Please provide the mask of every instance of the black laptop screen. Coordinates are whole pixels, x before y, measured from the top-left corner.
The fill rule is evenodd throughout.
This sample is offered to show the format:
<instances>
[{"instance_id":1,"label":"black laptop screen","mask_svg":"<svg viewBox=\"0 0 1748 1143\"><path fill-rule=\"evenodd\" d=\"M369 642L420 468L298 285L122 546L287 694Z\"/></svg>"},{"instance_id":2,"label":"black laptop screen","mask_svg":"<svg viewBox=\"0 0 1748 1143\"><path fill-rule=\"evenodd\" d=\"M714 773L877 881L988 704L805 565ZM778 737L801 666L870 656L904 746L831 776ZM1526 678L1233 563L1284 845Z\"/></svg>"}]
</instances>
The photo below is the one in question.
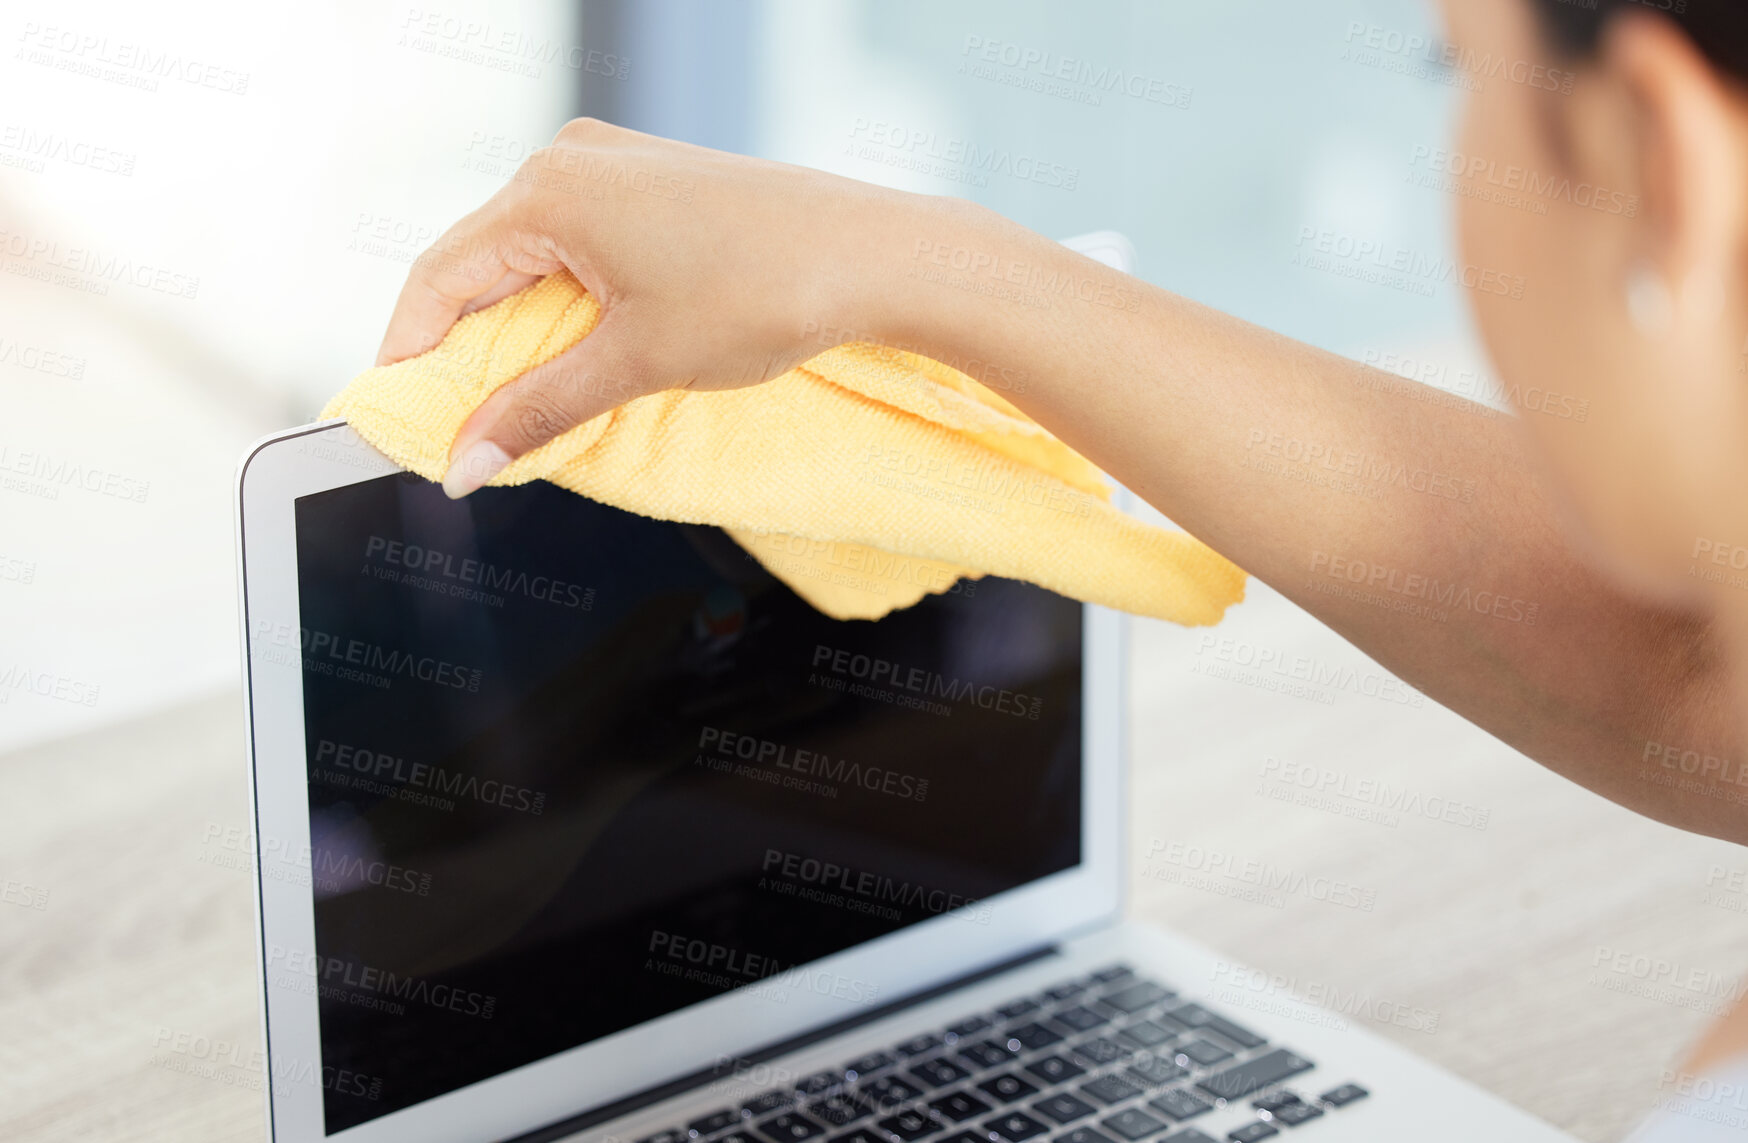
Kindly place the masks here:
<instances>
[{"instance_id":1,"label":"black laptop screen","mask_svg":"<svg viewBox=\"0 0 1748 1143\"><path fill-rule=\"evenodd\" d=\"M545 484L483 491L456 503L421 478L390 475L295 502L316 950L276 970L302 974L318 996L326 1130L331 1134L735 989L758 989L775 1006L802 990L840 998L845 1017L886 1000L880 979L847 979L807 967L812 961L945 912L966 925L988 922L986 898L1080 862L1081 606L1037 587L995 578L967 582L876 622L830 620L788 589L721 531L636 517Z\"/></svg>"}]
</instances>

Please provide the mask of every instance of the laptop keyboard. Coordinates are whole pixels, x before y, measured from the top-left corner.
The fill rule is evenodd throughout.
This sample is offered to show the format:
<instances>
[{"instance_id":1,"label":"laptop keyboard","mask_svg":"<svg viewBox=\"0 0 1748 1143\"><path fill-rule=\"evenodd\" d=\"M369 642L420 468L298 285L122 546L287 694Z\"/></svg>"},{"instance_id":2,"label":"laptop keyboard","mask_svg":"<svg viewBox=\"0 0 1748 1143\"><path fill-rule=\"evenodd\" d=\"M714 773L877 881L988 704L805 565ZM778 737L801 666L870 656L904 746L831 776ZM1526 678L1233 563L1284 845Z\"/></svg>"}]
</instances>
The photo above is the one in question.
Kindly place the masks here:
<instances>
[{"instance_id":1,"label":"laptop keyboard","mask_svg":"<svg viewBox=\"0 0 1748 1143\"><path fill-rule=\"evenodd\" d=\"M638 1143L1121 1143L1222 1143L1191 1124L1214 1109L1248 1101L1257 1118L1225 1134L1229 1143L1255 1143L1324 1116L1368 1095L1367 1090L1349 1082L1312 1098L1283 1085L1314 1066L1311 1060L1118 964L954 1024L803 1078L791 1089L777 1090L649 1136Z\"/></svg>"}]
</instances>

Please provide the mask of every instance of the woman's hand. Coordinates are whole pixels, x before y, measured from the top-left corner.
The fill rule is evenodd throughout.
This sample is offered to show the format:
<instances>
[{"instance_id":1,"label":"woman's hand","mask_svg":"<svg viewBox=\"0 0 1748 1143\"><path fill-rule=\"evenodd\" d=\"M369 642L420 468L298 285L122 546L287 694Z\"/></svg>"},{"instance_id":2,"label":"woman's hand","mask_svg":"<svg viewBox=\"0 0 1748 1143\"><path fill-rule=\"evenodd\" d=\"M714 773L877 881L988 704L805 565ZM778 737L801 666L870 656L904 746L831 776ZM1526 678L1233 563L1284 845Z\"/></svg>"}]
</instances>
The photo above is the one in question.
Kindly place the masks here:
<instances>
[{"instance_id":1,"label":"woman's hand","mask_svg":"<svg viewBox=\"0 0 1748 1143\"><path fill-rule=\"evenodd\" d=\"M778 375L822 350L809 331L866 327L867 311L854 296L875 262L922 224L915 216L964 207L787 165L735 156L579 118L563 127L553 145L533 154L509 184L450 230L416 261L398 301L377 360L384 365L422 353L438 343L457 319L566 267L603 305L600 325L583 343L499 389L464 424L452 446L444 490L456 498L479 488L514 458L620 403L664 388L723 389L755 384Z\"/></svg>"}]
</instances>

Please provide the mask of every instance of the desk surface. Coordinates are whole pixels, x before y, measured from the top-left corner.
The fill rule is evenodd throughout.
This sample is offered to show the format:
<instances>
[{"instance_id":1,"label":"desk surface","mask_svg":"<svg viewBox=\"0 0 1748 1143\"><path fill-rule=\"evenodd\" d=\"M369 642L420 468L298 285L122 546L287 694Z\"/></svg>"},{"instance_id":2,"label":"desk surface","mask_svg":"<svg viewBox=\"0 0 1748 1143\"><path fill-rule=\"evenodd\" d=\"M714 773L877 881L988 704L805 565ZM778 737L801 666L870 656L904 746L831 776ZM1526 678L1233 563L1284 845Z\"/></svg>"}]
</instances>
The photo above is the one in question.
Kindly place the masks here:
<instances>
[{"instance_id":1,"label":"desk surface","mask_svg":"<svg viewBox=\"0 0 1748 1143\"><path fill-rule=\"evenodd\" d=\"M1136 624L1131 806L1131 910L1271 974L1234 983L1233 1004L1264 1003L1279 989L1311 997L1587 1140L1616 1141L1658 1093L1659 1076L1711 1017L1748 955L1748 853L1640 819L1541 770L1443 710L1393 688L1364 657L1263 587L1215 633ZM239 700L226 696L0 759L0 915L0 1139L239 1141L263 1138L253 966L255 934L247 864L222 839L247 827ZM1657 987L1611 967L1615 952L1679 965L1679 983Z\"/></svg>"}]
</instances>

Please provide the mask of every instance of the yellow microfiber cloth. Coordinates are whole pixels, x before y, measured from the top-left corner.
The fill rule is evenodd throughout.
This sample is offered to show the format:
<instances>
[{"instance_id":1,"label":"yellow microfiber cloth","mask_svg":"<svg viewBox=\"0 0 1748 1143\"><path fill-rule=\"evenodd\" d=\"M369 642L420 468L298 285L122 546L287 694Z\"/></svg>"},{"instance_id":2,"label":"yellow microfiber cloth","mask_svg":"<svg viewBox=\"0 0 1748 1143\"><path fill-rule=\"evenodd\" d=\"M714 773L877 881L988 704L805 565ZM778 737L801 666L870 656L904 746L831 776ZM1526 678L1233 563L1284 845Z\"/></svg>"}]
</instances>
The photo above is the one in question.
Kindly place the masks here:
<instances>
[{"instance_id":1,"label":"yellow microfiber cloth","mask_svg":"<svg viewBox=\"0 0 1748 1143\"><path fill-rule=\"evenodd\" d=\"M1143 524L1112 506L1104 475L997 394L946 365L900 350L856 342L833 348L769 382L732 391L652 393L598 416L510 463L491 483L511 486L542 478L608 505L653 518L722 527L772 574L833 618L874 619L952 586L960 578L988 574L1028 581L1073 598L1188 625L1211 625L1243 596L1245 573L1189 535ZM442 480L453 439L467 417L499 386L570 348L596 328L600 306L566 271L459 320L439 345L421 356L361 373L325 408L395 461L431 480Z\"/></svg>"}]
</instances>

